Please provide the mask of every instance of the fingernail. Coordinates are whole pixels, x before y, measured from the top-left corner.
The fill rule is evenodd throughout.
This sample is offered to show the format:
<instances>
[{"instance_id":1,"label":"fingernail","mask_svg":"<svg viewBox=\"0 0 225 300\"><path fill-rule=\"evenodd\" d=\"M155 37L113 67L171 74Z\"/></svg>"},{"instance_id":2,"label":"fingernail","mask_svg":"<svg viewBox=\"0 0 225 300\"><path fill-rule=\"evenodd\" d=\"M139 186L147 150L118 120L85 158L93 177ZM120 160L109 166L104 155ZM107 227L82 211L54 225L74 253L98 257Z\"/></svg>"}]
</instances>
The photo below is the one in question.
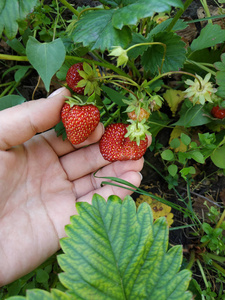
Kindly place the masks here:
<instances>
[{"instance_id":1,"label":"fingernail","mask_svg":"<svg viewBox=\"0 0 225 300\"><path fill-rule=\"evenodd\" d=\"M62 87L56 90L47 97L48 98L50 98L59 94L64 90L67 88L64 87Z\"/></svg>"},{"instance_id":2,"label":"fingernail","mask_svg":"<svg viewBox=\"0 0 225 300\"><path fill-rule=\"evenodd\" d=\"M139 172L137 172L140 176L142 181L143 178L143 175Z\"/></svg>"}]
</instances>

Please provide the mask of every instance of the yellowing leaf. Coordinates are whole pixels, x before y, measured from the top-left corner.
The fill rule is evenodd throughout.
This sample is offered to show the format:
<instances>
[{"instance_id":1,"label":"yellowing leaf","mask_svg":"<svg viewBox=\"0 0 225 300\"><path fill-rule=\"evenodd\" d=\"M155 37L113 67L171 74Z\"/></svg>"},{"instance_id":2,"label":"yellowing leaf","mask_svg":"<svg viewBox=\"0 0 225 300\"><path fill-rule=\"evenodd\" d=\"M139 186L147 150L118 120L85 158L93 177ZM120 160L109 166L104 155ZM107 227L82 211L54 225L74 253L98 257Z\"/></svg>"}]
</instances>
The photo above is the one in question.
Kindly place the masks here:
<instances>
[{"instance_id":1,"label":"yellowing leaf","mask_svg":"<svg viewBox=\"0 0 225 300\"><path fill-rule=\"evenodd\" d=\"M152 209L153 217L154 221L160 217L166 217L168 225L171 226L173 222L173 215L171 212L171 207L158 201L154 199L150 196L144 195L140 195L136 200L136 207L138 208L139 205L144 202L148 203L151 207ZM158 196L157 193L156 196Z\"/></svg>"},{"instance_id":2,"label":"yellowing leaf","mask_svg":"<svg viewBox=\"0 0 225 300\"><path fill-rule=\"evenodd\" d=\"M180 137L182 133L188 134L187 130L183 129L185 128L180 126L175 126L175 127L172 131L170 136L169 145L173 139L178 138L180 142L180 146L174 149L175 152L186 152L187 148L187 146L181 141Z\"/></svg>"},{"instance_id":3,"label":"yellowing leaf","mask_svg":"<svg viewBox=\"0 0 225 300\"><path fill-rule=\"evenodd\" d=\"M183 91L179 90L168 89L163 95L164 98L167 102L171 110L173 116L175 116L178 106L184 98L184 94Z\"/></svg>"}]
</instances>

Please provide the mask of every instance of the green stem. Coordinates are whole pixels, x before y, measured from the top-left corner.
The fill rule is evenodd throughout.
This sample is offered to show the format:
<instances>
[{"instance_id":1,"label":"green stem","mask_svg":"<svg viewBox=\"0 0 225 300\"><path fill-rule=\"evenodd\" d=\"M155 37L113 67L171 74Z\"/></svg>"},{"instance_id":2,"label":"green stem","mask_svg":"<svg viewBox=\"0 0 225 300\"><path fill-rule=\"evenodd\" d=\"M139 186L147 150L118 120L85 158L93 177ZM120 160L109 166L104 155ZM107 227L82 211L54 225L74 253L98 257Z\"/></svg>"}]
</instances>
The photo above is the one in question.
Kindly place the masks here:
<instances>
[{"instance_id":1,"label":"green stem","mask_svg":"<svg viewBox=\"0 0 225 300\"><path fill-rule=\"evenodd\" d=\"M204 282L207 289L209 287L208 282L206 277L202 266L199 260L197 259L196 261L198 265L200 271Z\"/></svg>"},{"instance_id":2,"label":"green stem","mask_svg":"<svg viewBox=\"0 0 225 300\"><path fill-rule=\"evenodd\" d=\"M224 220L225 218L225 208L218 222L215 227L215 228L219 228Z\"/></svg>"},{"instance_id":3,"label":"green stem","mask_svg":"<svg viewBox=\"0 0 225 300\"><path fill-rule=\"evenodd\" d=\"M211 15L207 4L206 0L200 0L201 3L205 11L207 17L211 17ZM208 23L212 23L212 20L210 19L209 18Z\"/></svg>"},{"instance_id":4,"label":"green stem","mask_svg":"<svg viewBox=\"0 0 225 300\"><path fill-rule=\"evenodd\" d=\"M186 2L184 4L184 9L179 9L178 13L175 16L167 28L166 31L169 32L171 31L176 23L180 18L181 16L188 7L193 1L194 0L186 0Z\"/></svg>"},{"instance_id":5,"label":"green stem","mask_svg":"<svg viewBox=\"0 0 225 300\"><path fill-rule=\"evenodd\" d=\"M70 10L74 15L78 16L79 14L79 12L70 4L65 0L59 0L62 4Z\"/></svg>"},{"instance_id":6,"label":"green stem","mask_svg":"<svg viewBox=\"0 0 225 300\"><path fill-rule=\"evenodd\" d=\"M218 264L214 261L212 261L212 265L218 270L225 275L225 269L223 268Z\"/></svg>"},{"instance_id":7,"label":"green stem","mask_svg":"<svg viewBox=\"0 0 225 300\"><path fill-rule=\"evenodd\" d=\"M127 77L125 78L130 78L130 76L119 68L115 66L112 64L105 62L100 62L93 60L79 57L71 56L66 56L65 58L66 60L70 60L82 62L86 62L91 64L93 63L96 65L103 66L101 67L109 68L114 71L120 75ZM28 56L20 56L14 55L0 54L0 59L4 60L19 61L29 61L27 57Z\"/></svg>"},{"instance_id":8,"label":"green stem","mask_svg":"<svg viewBox=\"0 0 225 300\"><path fill-rule=\"evenodd\" d=\"M202 85L201 82L198 77L188 72L182 71L172 71L168 72L165 73L161 74L160 74L154 78L150 81L149 80L149 85L153 84L152 83L165 76L169 76L175 74L185 74L193 77L199 82L199 86L200 90L202 89Z\"/></svg>"},{"instance_id":9,"label":"green stem","mask_svg":"<svg viewBox=\"0 0 225 300\"><path fill-rule=\"evenodd\" d=\"M216 76L216 72L212 71L211 69L207 67L207 65L210 66L214 67L212 66L214 65L209 64L205 64L196 62L191 60L187 60L188 63L193 64L197 66L208 73L210 73L215 76Z\"/></svg>"},{"instance_id":10,"label":"green stem","mask_svg":"<svg viewBox=\"0 0 225 300\"><path fill-rule=\"evenodd\" d=\"M212 253L208 253L204 254L203 252L203 257L205 254L206 257L217 261L222 263L225 262L225 257L219 256Z\"/></svg>"},{"instance_id":11,"label":"green stem","mask_svg":"<svg viewBox=\"0 0 225 300\"><path fill-rule=\"evenodd\" d=\"M84 9L79 13L78 17L78 21L79 20L82 14L87 11L92 10L102 10L102 8L96 7L89 7Z\"/></svg>"},{"instance_id":12,"label":"green stem","mask_svg":"<svg viewBox=\"0 0 225 300\"><path fill-rule=\"evenodd\" d=\"M15 83L16 82L11 82L9 86L6 88L4 90L0 95L0 99L1 98L6 94L7 94L10 89L12 88Z\"/></svg>"},{"instance_id":13,"label":"green stem","mask_svg":"<svg viewBox=\"0 0 225 300\"><path fill-rule=\"evenodd\" d=\"M192 267L195 261L195 251L193 251L195 250L191 251L190 256L190 257L187 267L186 265L186 269L191 270Z\"/></svg>"}]
</instances>

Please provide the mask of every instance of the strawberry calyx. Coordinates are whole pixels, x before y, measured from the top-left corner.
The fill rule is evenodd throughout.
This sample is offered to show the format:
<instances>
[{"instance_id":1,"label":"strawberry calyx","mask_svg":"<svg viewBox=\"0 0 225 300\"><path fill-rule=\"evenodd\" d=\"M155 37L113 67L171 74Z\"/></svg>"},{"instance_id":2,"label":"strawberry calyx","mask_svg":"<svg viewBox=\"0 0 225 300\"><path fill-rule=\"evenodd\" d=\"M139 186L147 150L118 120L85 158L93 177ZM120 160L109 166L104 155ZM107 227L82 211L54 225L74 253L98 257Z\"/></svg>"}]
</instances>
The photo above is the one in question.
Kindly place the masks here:
<instances>
[{"instance_id":1,"label":"strawberry calyx","mask_svg":"<svg viewBox=\"0 0 225 300\"><path fill-rule=\"evenodd\" d=\"M98 96L99 95L101 94L101 90L99 86L97 78L99 77L99 75L96 68L95 68L93 64L92 68L88 63L84 62L83 65L83 70L80 70L78 71L79 75L84 79L82 79L78 82L77 87L83 88L84 86L84 94L89 96L95 92Z\"/></svg>"},{"instance_id":2,"label":"strawberry calyx","mask_svg":"<svg viewBox=\"0 0 225 300\"><path fill-rule=\"evenodd\" d=\"M144 119L140 122L132 120L128 120L131 124L127 126L127 132L125 135L125 137L129 137L130 140L136 142L139 147L140 144L140 142L141 140L145 140L146 136L146 135L150 135L152 134L148 131L149 127L149 126L145 124L145 119Z\"/></svg>"}]
</instances>

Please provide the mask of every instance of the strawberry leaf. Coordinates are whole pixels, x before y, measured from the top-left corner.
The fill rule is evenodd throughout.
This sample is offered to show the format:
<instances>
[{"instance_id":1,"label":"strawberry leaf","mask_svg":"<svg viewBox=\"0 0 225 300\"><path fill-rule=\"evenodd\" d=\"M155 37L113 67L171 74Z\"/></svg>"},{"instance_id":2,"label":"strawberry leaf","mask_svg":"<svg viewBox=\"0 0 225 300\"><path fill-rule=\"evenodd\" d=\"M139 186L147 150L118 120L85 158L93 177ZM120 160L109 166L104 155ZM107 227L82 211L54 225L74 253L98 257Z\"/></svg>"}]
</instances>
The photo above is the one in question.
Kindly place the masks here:
<instances>
[{"instance_id":1,"label":"strawberry leaf","mask_svg":"<svg viewBox=\"0 0 225 300\"><path fill-rule=\"evenodd\" d=\"M1 0L0 3L0 38L4 30L5 35L9 38L7 39L12 39L16 36L18 29L18 21L23 19L32 11L34 7L38 2L37 0Z\"/></svg>"},{"instance_id":2,"label":"strawberry leaf","mask_svg":"<svg viewBox=\"0 0 225 300\"><path fill-rule=\"evenodd\" d=\"M82 15L81 19L75 23L71 36L75 43L81 42L86 47L90 47L91 50L98 49L103 50L108 49L108 50L114 46L120 46L123 48L127 47L131 40L131 29L126 25L134 25L142 18L151 17L157 12L163 12L170 11L172 5L173 6L183 8L183 4L181 0L164 0L160 1L160 5L158 5L158 0L141 0L137 1L131 0L123 0L119 1L113 0L115 1L102 1L106 4L110 4L113 7L120 6L115 9L99 10L92 11Z\"/></svg>"},{"instance_id":3,"label":"strawberry leaf","mask_svg":"<svg viewBox=\"0 0 225 300\"><path fill-rule=\"evenodd\" d=\"M114 13L114 10L96 10L98 11L93 11L87 14L76 23L73 31L71 35L75 43L82 42L83 46L87 46L91 48L91 50L95 49L99 49L103 51L106 49L110 49L113 45L119 45L126 48L131 39L131 33L129 28L125 27L121 30L114 28L112 24L112 17Z\"/></svg>"},{"instance_id":4,"label":"strawberry leaf","mask_svg":"<svg viewBox=\"0 0 225 300\"><path fill-rule=\"evenodd\" d=\"M218 72L216 72L216 82L219 86L217 90L217 95L223 98L225 98L225 80L224 82L225 74L225 54L222 54L221 57L221 62L217 62L214 64Z\"/></svg>"},{"instance_id":5,"label":"strawberry leaf","mask_svg":"<svg viewBox=\"0 0 225 300\"><path fill-rule=\"evenodd\" d=\"M24 97L17 95L9 95L5 96L1 98L0 99L0 111L5 109L8 108L9 108L22 103L26 100Z\"/></svg>"},{"instance_id":6,"label":"strawberry leaf","mask_svg":"<svg viewBox=\"0 0 225 300\"><path fill-rule=\"evenodd\" d=\"M92 205L82 202L76 204L79 215L71 217L71 224L66 226L67 237L61 240L61 245L65 254L59 256L58 260L64 272L59 275L60 280L68 289L70 295L77 299L149 299L153 300L158 299L162 300L167 299L191 299L191 294L186 291L190 277L190 272L186 270L179 271L182 258L182 249L179 245L168 250L168 227L165 218L159 218L154 224L151 210L149 205L145 203L141 204L136 212L135 202L128 196L122 201L118 196L109 196L107 203L100 195L94 194Z\"/></svg>"},{"instance_id":7,"label":"strawberry leaf","mask_svg":"<svg viewBox=\"0 0 225 300\"><path fill-rule=\"evenodd\" d=\"M166 45L166 51L165 60L163 64L162 73L167 72L179 70L182 67L186 57L185 43L181 39L179 36L174 33L170 32L162 32L153 36L152 42L158 42L162 43ZM142 63L146 71L150 71L153 74L158 74L158 71L161 66L164 53L164 48L160 45L153 45L148 48L145 52L142 57Z\"/></svg>"},{"instance_id":8,"label":"strawberry leaf","mask_svg":"<svg viewBox=\"0 0 225 300\"><path fill-rule=\"evenodd\" d=\"M217 45L219 43L221 43L225 41L225 30L221 29L221 27L217 24L207 24L201 31L199 37L194 40L193 41L191 45L191 50L194 51L199 50Z\"/></svg>"},{"instance_id":9,"label":"strawberry leaf","mask_svg":"<svg viewBox=\"0 0 225 300\"><path fill-rule=\"evenodd\" d=\"M32 66L36 69L43 81L45 85L46 90L49 91L51 79L55 73L59 70L63 63L65 58L66 51L63 43L61 39L57 39L49 43L41 43L33 37L30 37L27 43L26 50L27 55L28 59Z\"/></svg>"},{"instance_id":10,"label":"strawberry leaf","mask_svg":"<svg viewBox=\"0 0 225 300\"><path fill-rule=\"evenodd\" d=\"M171 10L171 6L173 6L183 8L183 4L181 0L161 0L160 2L160 6L158 0L140 0L133 3L115 11L112 21L115 28L120 29L124 26L127 25L136 25L136 24L140 19L153 16L155 14L153 13L167 12Z\"/></svg>"}]
</instances>

